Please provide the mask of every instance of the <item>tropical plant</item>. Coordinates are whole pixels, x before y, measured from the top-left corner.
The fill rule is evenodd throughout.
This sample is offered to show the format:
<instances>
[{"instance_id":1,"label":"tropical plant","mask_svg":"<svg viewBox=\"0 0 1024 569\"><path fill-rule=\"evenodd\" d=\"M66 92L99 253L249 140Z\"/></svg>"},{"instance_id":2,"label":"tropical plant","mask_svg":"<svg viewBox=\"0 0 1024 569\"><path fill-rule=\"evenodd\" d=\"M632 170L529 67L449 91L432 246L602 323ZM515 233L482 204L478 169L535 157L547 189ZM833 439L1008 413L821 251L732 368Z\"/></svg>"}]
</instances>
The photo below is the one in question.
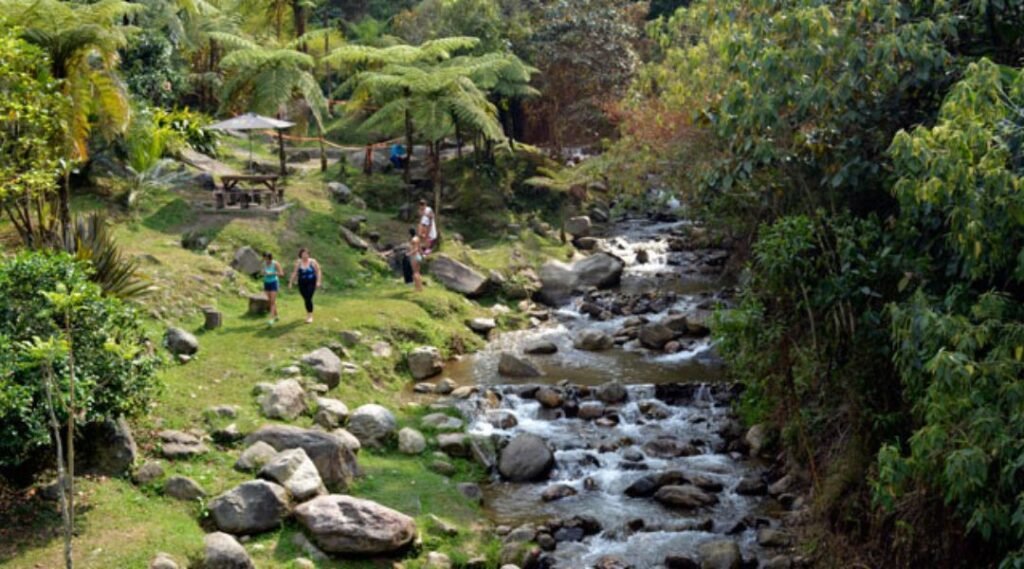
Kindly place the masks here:
<instances>
[{"instance_id":1,"label":"tropical plant","mask_svg":"<svg viewBox=\"0 0 1024 569\"><path fill-rule=\"evenodd\" d=\"M123 23L125 18L144 10L143 6L119 0L101 0L90 4L66 2L55 0L0 0L0 12L5 15L7 25L18 27L26 40L42 48L48 55L51 76L59 82L61 92L68 103L62 118L64 122L63 164L64 182L60 190L57 215L63 231L70 222L70 174L75 164L87 159L90 133L97 128L103 134L119 133L127 126L130 113L125 87L117 74L118 49L126 45L127 31Z\"/></svg>"},{"instance_id":2,"label":"tropical plant","mask_svg":"<svg viewBox=\"0 0 1024 569\"><path fill-rule=\"evenodd\" d=\"M270 115L283 115L290 108L296 109L300 105L312 117L323 146L322 140L325 118L328 113L327 101L319 84L313 74L315 61L313 57L296 49L298 40L284 45L273 44L265 46L241 37L219 33L210 35L229 51L220 64L227 77L223 90L222 110L239 109ZM283 138L278 131L279 155L282 174L286 174Z\"/></svg>"},{"instance_id":3,"label":"tropical plant","mask_svg":"<svg viewBox=\"0 0 1024 569\"><path fill-rule=\"evenodd\" d=\"M0 133L0 204L25 245L31 247L40 245L55 228L53 212L55 208L56 184L60 170L60 147L63 139L62 124L65 108L58 84L49 76L49 63L41 50L16 37L12 31L0 29Z\"/></svg>"}]
</instances>

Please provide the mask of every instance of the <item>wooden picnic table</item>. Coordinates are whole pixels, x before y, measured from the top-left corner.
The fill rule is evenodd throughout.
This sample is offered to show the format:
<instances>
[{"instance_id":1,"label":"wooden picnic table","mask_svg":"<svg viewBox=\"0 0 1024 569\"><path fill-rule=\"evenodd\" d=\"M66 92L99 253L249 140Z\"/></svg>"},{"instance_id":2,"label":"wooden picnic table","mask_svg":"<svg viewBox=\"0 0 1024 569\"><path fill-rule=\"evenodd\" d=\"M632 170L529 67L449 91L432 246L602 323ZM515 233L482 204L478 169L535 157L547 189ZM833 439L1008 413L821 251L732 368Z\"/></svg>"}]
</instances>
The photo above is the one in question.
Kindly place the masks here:
<instances>
[{"instance_id":1,"label":"wooden picnic table","mask_svg":"<svg viewBox=\"0 0 1024 569\"><path fill-rule=\"evenodd\" d=\"M216 207L221 210L228 205L239 203L241 208L245 209L249 207L250 203L261 203L268 208L277 203L282 203L284 190L276 184L280 177L276 175L220 175L222 189L215 191Z\"/></svg>"}]
</instances>

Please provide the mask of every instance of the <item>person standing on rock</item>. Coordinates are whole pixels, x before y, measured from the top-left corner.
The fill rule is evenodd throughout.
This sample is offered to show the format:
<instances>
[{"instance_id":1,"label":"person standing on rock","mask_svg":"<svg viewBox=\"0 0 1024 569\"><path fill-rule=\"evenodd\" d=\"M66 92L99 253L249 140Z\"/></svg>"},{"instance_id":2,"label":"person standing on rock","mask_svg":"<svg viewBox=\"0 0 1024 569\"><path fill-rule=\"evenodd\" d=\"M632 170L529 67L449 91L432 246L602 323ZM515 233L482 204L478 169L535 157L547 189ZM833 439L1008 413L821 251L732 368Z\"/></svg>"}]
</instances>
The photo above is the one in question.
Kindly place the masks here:
<instances>
[{"instance_id":1,"label":"person standing on rock","mask_svg":"<svg viewBox=\"0 0 1024 569\"><path fill-rule=\"evenodd\" d=\"M271 317L267 324L272 325L277 322L278 318L277 299L279 288L279 277L283 274L283 270L280 264L275 260L271 252L264 252L263 260L264 291L268 300Z\"/></svg>"},{"instance_id":2,"label":"person standing on rock","mask_svg":"<svg viewBox=\"0 0 1024 569\"><path fill-rule=\"evenodd\" d=\"M427 204L426 199L420 199L419 204L420 221L419 228L419 236L424 249L423 254L428 254L434 249L437 243L438 235L435 212Z\"/></svg>"},{"instance_id":3,"label":"person standing on rock","mask_svg":"<svg viewBox=\"0 0 1024 569\"><path fill-rule=\"evenodd\" d=\"M410 228L409 231L410 238L407 255L411 265L412 271L412 276L416 292L422 292L421 264L424 259L424 255L422 249L422 242L415 228Z\"/></svg>"},{"instance_id":4,"label":"person standing on rock","mask_svg":"<svg viewBox=\"0 0 1024 569\"><path fill-rule=\"evenodd\" d=\"M307 316L305 321L308 325L313 322L313 296L316 290L322 287L322 275L319 263L310 257L308 249L304 247L299 250L298 260L289 281L289 289L297 283L306 308Z\"/></svg>"}]
</instances>

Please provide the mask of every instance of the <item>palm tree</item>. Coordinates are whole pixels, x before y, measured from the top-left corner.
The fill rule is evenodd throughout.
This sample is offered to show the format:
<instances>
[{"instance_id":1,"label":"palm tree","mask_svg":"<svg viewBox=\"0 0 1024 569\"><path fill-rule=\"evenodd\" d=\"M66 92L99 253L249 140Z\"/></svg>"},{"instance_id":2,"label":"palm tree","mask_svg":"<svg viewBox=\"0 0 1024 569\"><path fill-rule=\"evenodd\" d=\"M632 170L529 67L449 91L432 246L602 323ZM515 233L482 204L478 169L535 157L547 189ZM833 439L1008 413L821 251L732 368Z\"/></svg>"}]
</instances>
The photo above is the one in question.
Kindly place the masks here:
<instances>
[{"instance_id":1,"label":"palm tree","mask_svg":"<svg viewBox=\"0 0 1024 569\"><path fill-rule=\"evenodd\" d=\"M347 44L335 49L322 59L325 65L342 67L348 72L357 74L363 71L379 70L390 65L410 65L418 63L436 63L451 58L454 52L472 49L479 44L479 39L468 37L449 37L428 41L416 46L402 44L386 45ZM414 126L410 112L406 112L403 117L403 125L406 141L406 161L403 177L407 183L409 180L413 149ZM359 29L366 28L375 33L367 32L369 40L380 39L379 32L373 25L376 20L364 20ZM362 93L365 97L362 103L380 98L371 93ZM343 91L352 87L352 83L344 84L339 90ZM353 110L361 109L360 104L352 106Z\"/></svg>"},{"instance_id":2,"label":"palm tree","mask_svg":"<svg viewBox=\"0 0 1024 569\"><path fill-rule=\"evenodd\" d=\"M0 12L7 18L7 24L19 27L25 39L46 51L49 57L52 76L60 82L62 93L68 102L64 118L64 181L59 193L59 218L62 232L66 232L70 221L70 174L75 164L87 159L90 133L96 128L108 134L122 132L129 122L130 112L125 86L117 75L118 49L126 44L126 28L121 23L131 15L145 9L142 5L115 0L103 0L89 5L55 0L0 0Z\"/></svg>"},{"instance_id":3,"label":"palm tree","mask_svg":"<svg viewBox=\"0 0 1024 569\"><path fill-rule=\"evenodd\" d=\"M404 124L407 134L415 124L416 131L427 141L430 158L435 211L439 212L442 182L440 153L442 142L459 128L472 130L481 134L488 141L505 141L504 134L497 118L497 108L488 100L487 93L472 80L473 75L496 63L485 58L464 58L457 65L440 63L430 64L421 63L387 65L380 70L359 73L350 80L353 90L353 101L356 107L379 106L363 123L364 130L398 130L398 125Z\"/></svg>"},{"instance_id":4,"label":"palm tree","mask_svg":"<svg viewBox=\"0 0 1024 569\"><path fill-rule=\"evenodd\" d=\"M212 33L211 37L230 51L220 62L226 76L222 94L222 109L242 107L257 113L282 115L290 107L300 104L307 108L318 130L322 145L324 118L328 111L326 98L313 74L315 63L314 57L297 50L294 42L279 46L273 42L267 47L239 36L221 33ZM286 173L283 138L279 131L278 138L282 175Z\"/></svg>"}]
</instances>

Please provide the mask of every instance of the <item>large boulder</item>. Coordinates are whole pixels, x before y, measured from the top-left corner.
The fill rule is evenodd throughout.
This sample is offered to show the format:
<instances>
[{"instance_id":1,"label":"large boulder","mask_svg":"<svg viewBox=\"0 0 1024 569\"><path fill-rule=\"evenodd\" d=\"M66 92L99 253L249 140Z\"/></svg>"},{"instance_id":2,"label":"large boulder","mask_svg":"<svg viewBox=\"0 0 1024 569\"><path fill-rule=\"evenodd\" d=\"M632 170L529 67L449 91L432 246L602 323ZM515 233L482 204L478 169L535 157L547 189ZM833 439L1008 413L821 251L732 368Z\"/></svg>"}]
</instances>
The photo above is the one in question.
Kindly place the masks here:
<instances>
[{"instance_id":1,"label":"large boulder","mask_svg":"<svg viewBox=\"0 0 1024 569\"><path fill-rule=\"evenodd\" d=\"M507 479L516 482L543 480L554 466L554 455L543 439L531 434L520 434L513 439L501 452L498 465L499 472Z\"/></svg>"},{"instance_id":2,"label":"large boulder","mask_svg":"<svg viewBox=\"0 0 1024 569\"><path fill-rule=\"evenodd\" d=\"M606 252L600 252L573 263L568 264L553 260L546 262L540 269L541 288L537 293L538 300L550 305L560 305L566 302L574 292L593 287L600 288L607 288L618 284L625 265L624 261L618 257Z\"/></svg>"},{"instance_id":3,"label":"large boulder","mask_svg":"<svg viewBox=\"0 0 1024 569\"><path fill-rule=\"evenodd\" d=\"M436 348L431 346L422 346L414 349L407 355L407 364L414 379L418 381L432 377L441 373L444 367L444 363L441 357L440 351Z\"/></svg>"},{"instance_id":4,"label":"large boulder","mask_svg":"<svg viewBox=\"0 0 1024 569\"><path fill-rule=\"evenodd\" d=\"M231 535L221 532L215 532L206 535L204 539L204 557L201 569L255 569L255 565L242 545Z\"/></svg>"},{"instance_id":5,"label":"large boulder","mask_svg":"<svg viewBox=\"0 0 1024 569\"><path fill-rule=\"evenodd\" d=\"M696 486L688 484L681 485L672 485L664 486L658 489L654 496L655 500L666 506L673 508L686 509L690 510L713 505L718 502L717 497L702 490Z\"/></svg>"},{"instance_id":6,"label":"large boulder","mask_svg":"<svg viewBox=\"0 0 1024 569\"><path fill-rule=\"evenodd\" d=\"M124 417L119 419L86 424L80 431L80 437L77 455L77 467L81 472L114 477L128 473L138 457L138 451L129 426Z\"/></svg>"},{"instance_id":7,"label":"large boulder","mask_svg":"<svg viewBox=\"0 0 1024 569\"><path fill-rule=\"evenodd\" d=\"M283 486L297 501L303 501L319 495L327 493L317 468L302 448L295 448L282 451L264 465L259 474L261 478L272 480Z\"/></svg>"},{"instance_id":8,"label":"large boulder","mask_svg":"<svg viewBox=\"0 0 1024 569\"><path fill-rule=\"evenodd\" d=\"M278 452L275 448L262 441L257 441L245 449L234 464L234 469L243 472L251 472L259 469L273 458Z\"/></svg>"},{"instance_id":9,"label":"large boulder","mask_svg":"<svg viewBox=\"0 0 1024 569\"><path fill-rule=\"evenodd\" d=\"M603 331L595 328L588 328L577 333L573 340L574 348L586 351L602 351L610 349L614 346L614 340L610 335Z\"/></svg>"},{"instance_id":10,"label":"large boulder","mask_svg":"<svg viewBox=\"0 0 1024 569\"><path fill-rule=\"evenodd\" d=\"M180 328L174 327L170 327L165 331L164 340L164 344L170 352L176 355L193 355L198 351L199 345L198 341L194 335Z\"/></svg>"},{"instance_id":11,"label":"large boulder","mask_svg":"<svg viewBox=\"0 0 1024 569\"><path fill-rule=\"evenodd\" d=\"M396 417L385 407L375 404L367 404L355 409L349 420L348 429L360 442L362 446L382 447L387 439L393 435L397 427Z\"/></svg>"},{"instance_id":12,"label":"large boulder","mask_svg":"<svg viewBox=\"0 0 1024 569\"><path fill-rule=\"evenodd\" d=\"M260 397L260 405L263 413L267 418L289 420L293 420L306 411L306 395L300 383L293 379L286 379L274 385Z\"/></svg>"},{"instance_id":13,"label":"large boulder","mask_svg":"<svg viewBox=\"0 0 1024 569\"><path fill-rule=\"evenodd\" d=\"M398 434L398 448L400 453L411 455L417 455L423 452L426 447L426 441L424 436L419 431L407 427L400 430Z\"/></svg>"},{"instance_id":14,"label":"large boulder","mask_svg":"<svg viewBox=\"0 0 1024 569\"><path fill-rule=\"evenodd\" d=\"M565 227L566 232L576 237L585 237L589 236L592 228L592 222L589 216L578 216L569 218L566 222Z\"/></svg>"},{"instance_id":15,"label":"large boulder","mask_svg":"<svg viewBox=\"0 0 1024 569\"><path fill-rule=\"evenodd\" d=\"M673 340L677 335L672 329L665 325L660 323L652 323L643 326L639 329L638 339L643 346L651 349L660 350L664 348L666 344Z\"/></svg>"},{"instance_id":16,"label":"large boulder","mask_svg":"<svg viewBox=\"0 0 1024 569\"><path fill-rule=\"evenodd\" d=\"M498 370L499 374L507 377L522 378L538 377L543 375L543 372L532 362L528 359L508 352L502 352L499 359Z\"/></svg>"},{"instance_id":17,"label":"large boulder","mask_svg":"<svg viewBox=\"0 0 1024 569\"><path fill-rule=\"evenodd\" d=\"M236 250L230 266L240 273L252 276L257 275L263 270L263 262L261 256L249 246L245 246Z\"/></svg>"},{"instance_id":18,"label":"large boulder","mask_svg":"<svg viewBox=\"0 0 1024 569\"><path fill-rule=\"evenodd\" d=\"M739 547L736 542L726 539L722 539L703 543L698 548L701 569L739 569L742 565L742 557Z\"/></svg>"},{"instance_id":19,"label":"large boulder","mask_svg":"<svg viewBox=\"0 0 1024 569\"><path fill-rule=\"evenodd\" d=\"M301 505L295 511L299 524L303 526L317 546L327 553L357 555L387 554L405 549L416 537L416 525L411 517L371 501L343 495L320 496Z\"/></svg>"},{"instance_id":20,"label":"large boulder","mask_svg":"<svg viewBox=\"0 0 1024 569\"><path fill-rule=\"evenodd\" d=\"M326 347L322 347L304 355L301 360L303 364L310 366L314 371L318 379L332 389L336 387L340 381L342 366L342 361L333 351Z\"/></svg>"},{"instance_id":21,"label":"large boulder","mask_svg":"<svg viewBox=\"0 0 1024 569\"><path fill-rule=\"evenodd\" d=\"M302 448L316 466L323 481L330 490L341 491L347 488L360 471L354 454L346 444L344 439L332 433L286 425L266 425L249 435L245 441L248 446L263 441L279 451L296 448Z\"/></svg>"},{"instance_id":22,"label":"large boulder","mask_svg":"<svg viewBox=\"0 0 1024 569\"><path fill-rule=\"evenodd\" d=\"M487 277L474 269L445 255L437 255L430 262L428 270L432 276L447 288L472 298L480 296L485 292L489 282Z\"/></svg>"},{"instance_id":23,"label":"large boulder","mask_svg":"<svg viewBox=\"0 0 1024 569\"><path fill-rule=\"evenodd\" d=\"M211 500L209 504L209 510L216 527L222 531L237 535L256 534L277 528L290 512L290 502L287 490L279 485L263 480L255 480L243 483Z\"/></svg>"}]
</instances>

